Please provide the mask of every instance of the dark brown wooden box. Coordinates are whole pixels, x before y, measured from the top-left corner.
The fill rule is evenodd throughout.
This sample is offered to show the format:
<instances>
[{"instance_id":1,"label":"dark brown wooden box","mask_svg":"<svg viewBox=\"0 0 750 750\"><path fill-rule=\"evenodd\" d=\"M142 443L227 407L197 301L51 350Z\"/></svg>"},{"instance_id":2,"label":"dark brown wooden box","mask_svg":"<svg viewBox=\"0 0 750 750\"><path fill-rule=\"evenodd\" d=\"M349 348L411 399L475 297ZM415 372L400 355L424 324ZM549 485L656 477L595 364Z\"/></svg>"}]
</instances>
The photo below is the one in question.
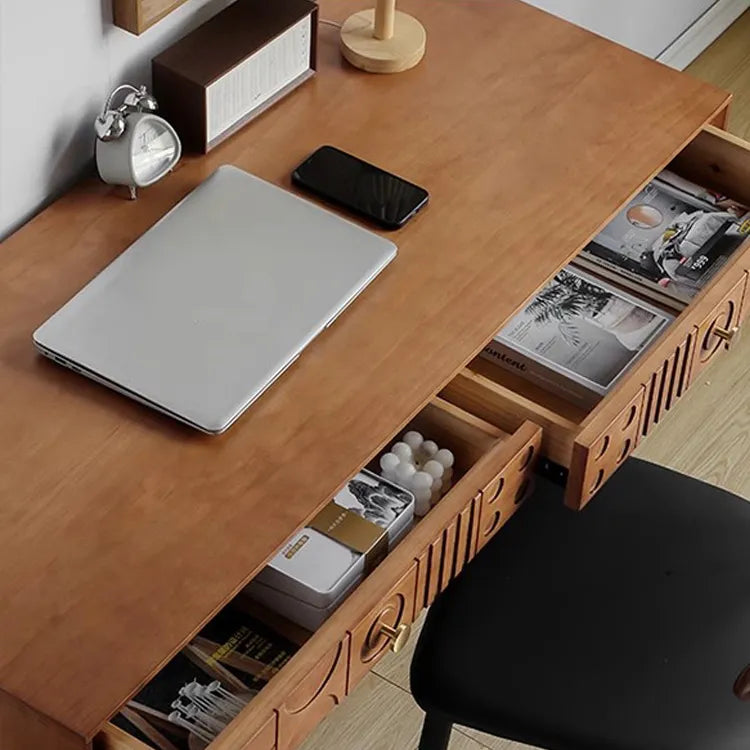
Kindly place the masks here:
<instances>
[{"instance_id":1,"label":"dark brown wooden box","mask_svg":"<svg viewBox=\"0 0 750 750\"><path fill-rule=\"evenodd\" d=\"M314 74L317 61L317 35L318 5L310 0L239 0L152 60L153 89L160 106L160 114L176 128L186 151L206 153L241 128ZM211 138L208 125L208 89L220 78L246 61L306 16L311 16L310 69L296 78L270 98L250 110L246 115L219 134Z\"/></svg>"}]
</instances>

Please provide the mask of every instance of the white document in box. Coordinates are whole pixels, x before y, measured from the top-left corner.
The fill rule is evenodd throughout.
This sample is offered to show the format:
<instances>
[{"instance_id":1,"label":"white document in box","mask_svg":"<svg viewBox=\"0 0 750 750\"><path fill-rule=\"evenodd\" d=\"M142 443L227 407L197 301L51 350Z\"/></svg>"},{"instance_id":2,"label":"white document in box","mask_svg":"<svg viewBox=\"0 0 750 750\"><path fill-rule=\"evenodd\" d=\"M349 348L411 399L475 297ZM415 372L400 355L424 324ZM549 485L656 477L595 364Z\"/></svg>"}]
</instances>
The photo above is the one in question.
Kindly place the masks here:
<instances>
[{"instance_id":1,"label":"white document in box","mask_svg":"<svg viewBox=\"0 0 750 750\"><path fill-rule=\"evenodd\" d=\"M351 571L362 555L310 528L306 528L287 543L284 547L271 561L270 567L283 574L286 579L285 591L294 596L297 582L303 590L311 589L322 594L330 592L336 588L341 578ZM264 582L273 585L264 575Z\"/></svg>"},{"instance_id":2,"label":"white document in box","mask_svg":"<svg viewBox=\"0 0 750 750\"><path fill-rule=\"evenodd\" d=\"M274 589L294 599L321 609L328 607L364 577L366 556L308 526L293 536L256 578L257 582ZM334 502L339 506L386 531L390 548L408 529L413 519L414 509L414 495L391 482L365 470L356 475L335 497Z\"/></svg>"}]
</instances>

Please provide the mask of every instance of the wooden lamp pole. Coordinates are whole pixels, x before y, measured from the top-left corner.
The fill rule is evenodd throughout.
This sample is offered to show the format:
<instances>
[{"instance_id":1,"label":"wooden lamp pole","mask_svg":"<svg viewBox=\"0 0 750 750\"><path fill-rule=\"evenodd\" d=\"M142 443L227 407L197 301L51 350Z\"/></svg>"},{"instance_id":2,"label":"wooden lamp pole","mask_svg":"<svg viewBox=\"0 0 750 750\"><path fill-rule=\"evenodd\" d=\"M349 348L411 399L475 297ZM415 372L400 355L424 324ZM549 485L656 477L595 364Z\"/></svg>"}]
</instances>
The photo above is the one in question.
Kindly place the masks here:
<instances>
[{"instance_id":1,"label":"wooden lamp pole","mask_svg":"<svg viewBox=\"0 0 750 750\"><path fill-rule=\"evenodd\" d=\"M408 70L420 62L424 54L426 46L426 31L420 22L413 17L396 9L396 0L377 0L376 8L359 12L349 17L342 27L341 34L341 48L343 56L353 65L368 72L383 73L393 73Z\"/></svg>"}]
</instances>

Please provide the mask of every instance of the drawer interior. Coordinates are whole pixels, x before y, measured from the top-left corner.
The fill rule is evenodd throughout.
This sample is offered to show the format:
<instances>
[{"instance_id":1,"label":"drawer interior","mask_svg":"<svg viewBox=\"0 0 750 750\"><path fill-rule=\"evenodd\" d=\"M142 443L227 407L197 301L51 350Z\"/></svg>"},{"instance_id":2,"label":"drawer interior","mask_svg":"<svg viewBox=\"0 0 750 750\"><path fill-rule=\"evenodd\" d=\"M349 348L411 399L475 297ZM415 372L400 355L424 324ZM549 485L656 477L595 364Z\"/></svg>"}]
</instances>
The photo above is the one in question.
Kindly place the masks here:
<instances>
[{"instance_id":1,"label":"drawer interior","mask_svg":"<svg viewBox=\"0 0 750 750\"><path fill-rule=\"evenodd\" d=\"M499 427L489 423L474 414L441 399L435 399L407 424L405 428L394 436L394 441L411 429L418 431L426 437L451 450L455 456L454 481L458 481L473 466L500 440L507 437L508 433ZM376 457L367 467L372 471L378 472L378 462Z\"/></svg>"},{"instance_id":2,"label":"drawer interior","mask_svg":"<svg viewBox=\"0 0 750 750\"><path fill-rule=\"evenodd\" d=\"M526 420L533 422L543 428L542 447L543 455L561 465L568 465L575 437L588 414L585 410L507 370L501 368L481 358L477 358L457 376L440 394L446 399L510 433L517 431Z\"/></svg>"},{"instance_id":3,"label":"drawer interior","mask_svg":"<svg viewBox=\"0 0 750 750\"><path fill-rule=\"evenodd\" d=\"M670 165L670 169L686 178L706 187L713 189L750 206L750 144L742 139L713 126L706 126L701 133L678 154Z\"/></svg>"},{"instance_id":4,"label":"drawer interior","mask_svg":"<svg viewBox=\"0 0 750 750\"><path fill-rule=\"evenodd\" d=\"M209 747L219 750L229 746L228 733L232 734L232 743L253 750L272 750L286 745L277 738L276 718L303 712L290 709L290 695L297 694L286 685L280 693L275 687L284 683L284 674L305 659L305 649L316 634L289 621L241 593L222 610L217 617L186 645L162 671L107 725L94 741L95 750L142 750L153 747L163 750L196 750ZM384 448L399 439L406 430L416 430L454 453L453 488L433 507L438 508L454 494L462 492L462 478L509 436L502 429L440 399L435 399L422 410ZM202 727L204 734L181 731L167 720L171 701L177 700L182 676L189 683L193 672L206 675L205 684L216 681L231 694L248 703L243 710L217 689L209 698L213 707L225 699L227 729L208 742L217 728ZM243 660L235 655L224 655L224 644L230 642L243 624L275 644L268 651L271 666L254 659ZM362 616L353 610L351 624L345 618L346 600L337 610L338 622L345 623L336 637L342 643L348 642L347 629L353 630ZM413 528L388 555L387 560L430 520L432 510L422 519L416 519ZM305 672L308 681L318 672L330 680L332 667L324 658ZM341 652L334 657L345 685L348 663L341 665ZM377 457L367 466L373 471L379 466ZM300 690L306 695L307 684L303 681ZM251 700L249 695L255 689L260 690ZM195 701L204 703L207 699L199 696ZM239 714L233 721L229 718L232 713ZM141 701L150 698L150 707ZM321 626L321 630L330 624L330 620ZM383 567L382 561L374 573Z\"/></svg>"},{"instance_id":5,"label":"drawer interior","mask_svg":"<svg viewBox=\"0 0 750 750\"><path fill-rule=\"evenodd\" d=\"M750 242L745 242L706 286L649 345L648 349L619 380L609 395L590 408L582 407L482 358L476 358L442 391L441 396L509 432L516 430L527 419L543 427L542 454L557 464L569 468L574 461L574 447L581 431L606 416L608 422L619 413L610 403L615 394L619 394L623 409L642 387L646 389L643 404L643 436L689 386L694 354L701 344L702 320L711 314L725 287L734 289L734 303L742 304L741 288L750 265ZM750 206L750 144L712 126L707 126L669 165L669 169L681 176ZM750 302L745 298L744 309L745 314Z\"/></svg>"}]
</instances>

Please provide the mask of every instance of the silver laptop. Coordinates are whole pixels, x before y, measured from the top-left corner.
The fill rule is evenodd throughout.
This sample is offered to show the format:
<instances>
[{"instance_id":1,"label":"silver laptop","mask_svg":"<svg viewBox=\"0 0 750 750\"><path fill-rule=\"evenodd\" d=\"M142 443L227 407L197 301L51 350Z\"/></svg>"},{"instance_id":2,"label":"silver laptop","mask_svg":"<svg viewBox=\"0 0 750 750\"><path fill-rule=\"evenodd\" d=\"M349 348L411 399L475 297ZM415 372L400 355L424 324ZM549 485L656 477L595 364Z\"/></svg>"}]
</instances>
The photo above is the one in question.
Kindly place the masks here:
<instances>
[{"instance_id":1,"label":"silver laptop","mask_svg":"<svg viewBox=\"0 0 750 750\"><path fill-rule=\"evenodd\" d=\"M222 166L102 272L33 334L36 348L55 361L207 433L222 433L298 357L308 344L343 311L397 254L395 244L235 167Z\"/></svg>"}]
</instances>

